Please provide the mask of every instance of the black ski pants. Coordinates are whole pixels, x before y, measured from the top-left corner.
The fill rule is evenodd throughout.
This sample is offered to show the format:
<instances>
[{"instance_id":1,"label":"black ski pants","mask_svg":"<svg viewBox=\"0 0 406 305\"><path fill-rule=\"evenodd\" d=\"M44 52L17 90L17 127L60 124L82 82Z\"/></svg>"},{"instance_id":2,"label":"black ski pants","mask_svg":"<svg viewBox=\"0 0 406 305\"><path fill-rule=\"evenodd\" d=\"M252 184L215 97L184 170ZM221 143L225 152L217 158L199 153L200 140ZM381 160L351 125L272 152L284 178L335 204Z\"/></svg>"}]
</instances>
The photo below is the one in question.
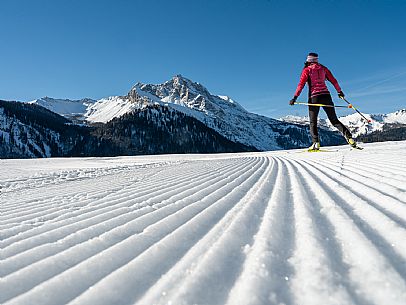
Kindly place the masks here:
<instances>
[{"instance_id":1,"label":"black ski pants","mask_svg":"<svg viewBox=\"0 0 406 305\"><path fill-rule=\"evenodd\" d=\"M321 107L317 106L309 106L310 133L312 138L313 142L320 142L318 133L317 122L319 111ZM341 132L345 138L350 138L351 134L347 128L338 120L334 107L323 107L323 109L327 115L329 120L333 126L337 128ZM309 104L317 104L330 105L334 105L330 94L323 94L319 95L309 98Z\"/></svg>"}]
</instances>

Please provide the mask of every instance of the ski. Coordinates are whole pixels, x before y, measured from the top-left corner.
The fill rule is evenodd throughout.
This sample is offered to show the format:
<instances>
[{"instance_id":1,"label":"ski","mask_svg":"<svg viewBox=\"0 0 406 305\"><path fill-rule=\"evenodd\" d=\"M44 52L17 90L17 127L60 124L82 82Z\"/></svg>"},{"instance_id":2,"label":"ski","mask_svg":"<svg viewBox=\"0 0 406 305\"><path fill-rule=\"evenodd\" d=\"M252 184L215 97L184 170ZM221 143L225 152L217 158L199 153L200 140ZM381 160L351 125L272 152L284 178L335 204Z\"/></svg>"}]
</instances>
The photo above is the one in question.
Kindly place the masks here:
<instances>
[{"instance_id":1,"label":"ski","mask_svg":"<svg viewBox=\"0 0 406 305\"><path fill-rule=\"evenodd\" d=\"M364 148L357 145L358 146L352 147L351 146L351 150L363 150Z\"/></svg>"},{"instance_id":2,"label":"ski","mask_svg":"<svg viewBox=\"0 0 406 305\"><path fill-rule=\"evenodd\" d=\"M304 152L336 152L339 150L334 150L320 149L316 150L308 149Z\"/></svg>"}]
</instances>

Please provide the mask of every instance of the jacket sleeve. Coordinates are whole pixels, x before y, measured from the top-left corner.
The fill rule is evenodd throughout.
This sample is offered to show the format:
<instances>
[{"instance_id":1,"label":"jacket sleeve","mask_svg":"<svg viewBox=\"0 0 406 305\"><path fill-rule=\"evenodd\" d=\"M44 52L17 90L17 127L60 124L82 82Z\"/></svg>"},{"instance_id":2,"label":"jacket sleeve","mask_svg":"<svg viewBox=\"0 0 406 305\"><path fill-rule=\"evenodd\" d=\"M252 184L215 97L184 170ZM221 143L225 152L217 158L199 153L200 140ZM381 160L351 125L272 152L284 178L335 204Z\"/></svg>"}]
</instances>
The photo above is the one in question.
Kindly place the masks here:
<instances>
[{"instance_id":1,"label":"jacket sleeve","mask_svg":"<svg viewBox=\"0 0 406 305\"><path fill-rule=\"evenodd\" d=\"M325 68L326 72L326 76L327 80L331 82L337 91L338 92L342 91L340 86L339 86L338 82L334 77L331 72L328 68Z\"/></svg>"},{"instance_id":2,"label":"jacket sleeve","mask_svg":"<svg viewBox=\"0 0 406 305\"><path fill-rule=\"evenodd\" d=\"M302 72L300 78L299 84L298 85L294 96L298 97L301 93L308 79L309 75L309 70L305 68Z\"/></svg>"}]
</instances>

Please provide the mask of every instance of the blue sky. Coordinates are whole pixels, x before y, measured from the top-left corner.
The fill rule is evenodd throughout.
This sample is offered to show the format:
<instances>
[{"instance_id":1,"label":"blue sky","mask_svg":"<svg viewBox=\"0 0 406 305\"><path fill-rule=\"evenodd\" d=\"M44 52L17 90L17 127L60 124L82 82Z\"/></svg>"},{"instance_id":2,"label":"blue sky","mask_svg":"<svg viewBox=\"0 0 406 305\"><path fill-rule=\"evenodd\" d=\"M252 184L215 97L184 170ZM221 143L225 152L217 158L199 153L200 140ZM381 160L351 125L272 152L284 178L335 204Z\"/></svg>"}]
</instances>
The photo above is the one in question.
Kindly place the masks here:
<instances>
[{"instance_id":1,"label":"blue sky","mask_svg":"<svg viewBox=\"0 0 406 305\"><path fill-rule=\"evenodd\" d=\"M162 83L177 73L202 84L215 94L228 95L250 111L276 118L287 114L302 115L308 111L304 106L289 106L288 102L294 93L307 52L318 52L320 61L331 69L349 99L364 112L373 113L389 112L406 107L406 29L405 25L406 1L366 1L360 0L342 1L206 0L151 0L147 1L105 0L92 1L88 0L0 0L0 100L30 100L44 96L59 98L97 98L126 94L135 82ZM339 110L339 115L350 114L350 109ZM299 98L305 102L307 88Z\"/></svg>"}]
</instances>

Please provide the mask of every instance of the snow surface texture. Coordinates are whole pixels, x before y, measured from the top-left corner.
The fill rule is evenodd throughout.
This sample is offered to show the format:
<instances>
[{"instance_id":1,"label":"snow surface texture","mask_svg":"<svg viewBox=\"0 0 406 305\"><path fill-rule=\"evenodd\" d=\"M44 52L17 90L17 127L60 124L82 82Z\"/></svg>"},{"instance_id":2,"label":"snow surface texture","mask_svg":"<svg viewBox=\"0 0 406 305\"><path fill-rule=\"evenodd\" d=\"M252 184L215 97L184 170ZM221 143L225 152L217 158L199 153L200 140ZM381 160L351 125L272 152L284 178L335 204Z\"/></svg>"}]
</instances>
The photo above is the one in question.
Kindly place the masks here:
<instances>
[{"instance_id":1,"label":"snow surface texture","mask_svg":"<svg viewBox=\"0 0 406 305\"><path fill-rule=\"evenodd\" d=\"M298 304L302 305L359 304L406 304L406 141L366 144L364 151L352 151L343 146L324 153L305 153L299 150L237 154L142 156L134 157L13 160L0 160L1 212L1 233L0 304L141 304L145 305L160 304Z\"/></svg>"}]
</instances>

